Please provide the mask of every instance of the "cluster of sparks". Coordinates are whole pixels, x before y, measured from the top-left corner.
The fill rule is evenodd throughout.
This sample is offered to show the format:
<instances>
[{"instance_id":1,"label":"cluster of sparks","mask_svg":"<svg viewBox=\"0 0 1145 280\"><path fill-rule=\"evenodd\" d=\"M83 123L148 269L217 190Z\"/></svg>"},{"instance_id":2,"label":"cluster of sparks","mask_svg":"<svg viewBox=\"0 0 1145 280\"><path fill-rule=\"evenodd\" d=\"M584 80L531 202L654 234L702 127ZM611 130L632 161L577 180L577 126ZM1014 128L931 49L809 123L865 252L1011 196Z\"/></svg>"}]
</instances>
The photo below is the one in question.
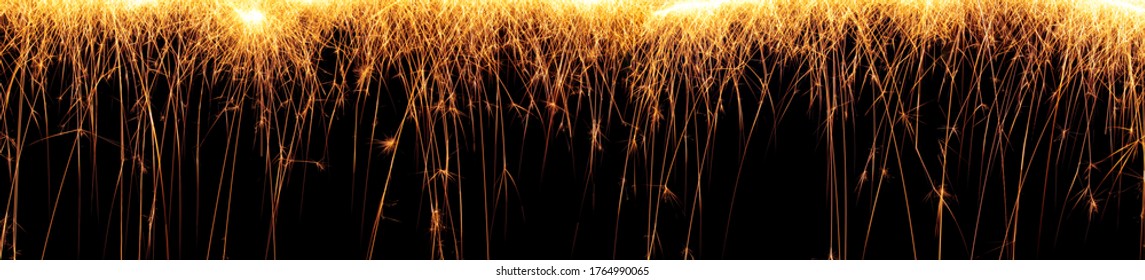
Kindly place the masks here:
<instances>
[{"instance_id":1,"label":"cluster of sparks","mask_svg":"<svg viewBox=\"0 0 1145 280\"><path fill-rule=\"evenodd\" d=\"M0 164L7 174L0 200L0 258L18 258L22 250L46 250L53 237L49 226L45 244L21 244L20 189L53 188L55 194L83 187L124 189L110 206L119 227L110 232L137 232L137 246L119 245L119 258L145 258L147 251L170 241L156 234L155 216L171 215L169 188L215 188L208 249L226 257L231 192L239 169L232 156L255 140L265 165L271 229L268 257L274 257L274 226L281 196L294 168L326 169L321 148L309 144L343 116L373 126L355 128L354 140L354 170L385 164L390 170L357 187L382 194L370 216L369 258L388 253L375 251L378 233L386 230L386 194L401 186L391 185L392 172L398 151L417 154L426 201L423 205L433 258L461 258L462 245L491 251L488 244L461 243L466 230L491 231L492 212L462 214L457 196L484 196L488 210L517 188L511 164L523 153L505 145L507 122L545 131L546 141L566 141L570 150L588 158L589 173L605 156L622 163L621 193L588 193L622 203L634 195L648 198L647 221L617 221L647 223L647 258L689 258L697 231L689 221L683 240L660 240L658 225L663 208L678 208L694 221L708 187L741 188L757 186L708 186L717 129L737 131L743 155L761 135L760 123L781 121L759 112L787 113L794 99L810 99L806 112L818 119L825 150L831 247L817 249L833 258L863 258L867 244L854 244L850 224L861 223L872 229L879 204L903 203L909 216L933 215L933 223L906 218L912 248L917 228L935 227L938 256L914 254L914 258L943 258L943 227L983 217L953 215L951 207L982 207L986 188L1017 188L1015 197L1003 198L1005 239L997 248L979 249L977 228L958 229L972 256L993 252L997 258L1018 257L1018 217L1022 215L1021 196L1037 195L1048 187L1027 184L1027 177L1045 173L1071 173L1075 180L1051 186L1071 194L1066 206L1095 219L1111 196L1145 191L1144 165L1145 97L1145 4L1135 0L1049 1L1007 0L724 0L702 1L628 0L234 0L1 0L0 9ZM26 148L48 140L74 142L64 174L92 168L96 145L118 148L121 164L115 187L86 182L22 185L25 162L44 155L22 153ZM367 103L366 95L401 96L403 113L396 127L381 127L380 103ZM204 153L222 153L233 159L216 171L183 164ZM933 209L910 209L911 201L878 201L890 193L928 193ZM207 132L230 134L224 151L199 150L200 137ZM982 169L978 185L955 185L957 170ZM202 172L221 172L224 179L187 186L175 185ZM506 68L525 81L522 89L500 86ZM908 172L921 172L931 183L923 186L900 180ZM684 242L685 252L658 252L661 242ZM318 59L323 50L333 50L338 60L324 68ZM780 75L794 79L785 83L807 85L795 91L772 83ZM945 123L921 122L920 115L938 111ZM95 104L99 94L115 94L119 104ZM65 127L44 127L62 109ZM384 92L386 82L399 81L406 92ZM484 219L484 228L466 228L461 219ZM920 141L918 134L937 131L940 142ZM937 86L922 87L924 75L941 77ZM1016 178L1017 185L990 184L999 177ZM461 166L465 156L480 158L480 166ZM256 130L256 139L239 139L239 130ZM119 115L100 114L104 106L118 107ZM866 209L852 209L859 199L869 200ZM1108 135L1109 144L1092 140L1095 134ZM610 143L624 143L622 151L609 151ZM753 168L740 158L740 174ZM118 127L103 127L110 118ZM52 67L69 69L62 76Z\"/></svg>"}]
</instances>

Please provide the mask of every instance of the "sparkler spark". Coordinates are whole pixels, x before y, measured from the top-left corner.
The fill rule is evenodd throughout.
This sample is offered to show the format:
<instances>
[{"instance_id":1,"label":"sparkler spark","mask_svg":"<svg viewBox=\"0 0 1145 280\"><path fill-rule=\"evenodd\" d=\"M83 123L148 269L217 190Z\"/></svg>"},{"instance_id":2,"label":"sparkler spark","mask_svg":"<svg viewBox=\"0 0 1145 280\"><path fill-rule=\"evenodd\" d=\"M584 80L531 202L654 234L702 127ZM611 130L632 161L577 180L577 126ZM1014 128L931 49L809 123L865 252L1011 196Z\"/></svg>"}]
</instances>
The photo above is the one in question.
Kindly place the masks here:
<instances>
[{"instance_id":1,"label":"sparkler spark","mask_svg":"<svg viewBox=\"0 0 1145 280\"><path fill-rule=\"evenodd\" d=\"M663 16L671 14L692 13L690 14L701 13L705 13L710 15L718 8L730 0L704 0L702 1L683 1L653 12L653 15L658 16Z\"/></svg>"},{"instance_id":2,"label":"sparkler spark","mask_svg":"<svg viewBox=\"0 0 1145 280\"><path fill-rule=\"evenodd\" d=\"M258 26L262 24L265 19L263 12L257 9L235 9L235 12L242 21L248 26Z\"/></svg>"},{"instance_id":3,"label":"sparkler spark","mask_svg":"<svg viewBox=\"0 0 1145 280\"><path fill-rule=\"evenodd\" d=\"M290 232L311 212L329 211L352 218L345 237L364 259L400 256L391 243L419 243L429 258L494 258L513 226L538 224L534 209L563 209L564 203L526 198L549 189L571 193L579 212L571 223L573 248L583 248L584 236L610 236L611 258L716 258L737 249L736 223L755 223L759 217L738 212L773 197L759 193L787 187L768 166L787 167L814 160L824 178L809 180L821 202L811 216L823 244L809 250L824 258L866 258L890 235L906 249L894 253L915 258L1022 258L1065 244L1071 225L1089 227L1104 219L1139 222L1136 244L1118 243L1141 256L1145 242L1145 156L1145 87L1145 20L1142 0L981 1L973 0L740 1L736 0L431 0L427 1L301 0L225 1L207 0L0 0L0 168L0 258L52 258L61 245L107 258L229 258L239 255L274 258L291 249ZM782 124L802 116L819 141L797 158L768 157L792 136ZM581 181L547 189L548 177L572 173ZM307 204L344 190L337 208ZM266 250L235 250L236 244L257 244Z\"/></svg>"}]
</instances>

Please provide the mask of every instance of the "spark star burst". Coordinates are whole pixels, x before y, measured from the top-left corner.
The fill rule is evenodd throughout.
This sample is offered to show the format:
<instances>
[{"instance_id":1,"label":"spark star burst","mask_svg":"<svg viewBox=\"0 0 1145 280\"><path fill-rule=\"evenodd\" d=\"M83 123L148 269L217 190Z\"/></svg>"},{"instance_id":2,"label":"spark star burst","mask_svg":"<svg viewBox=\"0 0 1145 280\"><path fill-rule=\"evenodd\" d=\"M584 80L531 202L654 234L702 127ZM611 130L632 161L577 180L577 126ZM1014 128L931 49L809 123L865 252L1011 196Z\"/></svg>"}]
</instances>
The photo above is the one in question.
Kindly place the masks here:
<instances>
[{"instance_id":1,"label":"spark star burst","mask_svg":"<svg viewBox=\"0 0 1145 280\"><path fill-rule=\"evenodd\" d=\"M325 258L348 259L627 258L631 259L754 258L896 259L1141 258L1145 248L1145 159L1145 90L1145 2L1134 0L1049 1L909 0L758 0L680 1L648 0L431 0L427 1L287 0L0 0L0 194L0 259L200 259Z\"/></svg>"}]
</instances>

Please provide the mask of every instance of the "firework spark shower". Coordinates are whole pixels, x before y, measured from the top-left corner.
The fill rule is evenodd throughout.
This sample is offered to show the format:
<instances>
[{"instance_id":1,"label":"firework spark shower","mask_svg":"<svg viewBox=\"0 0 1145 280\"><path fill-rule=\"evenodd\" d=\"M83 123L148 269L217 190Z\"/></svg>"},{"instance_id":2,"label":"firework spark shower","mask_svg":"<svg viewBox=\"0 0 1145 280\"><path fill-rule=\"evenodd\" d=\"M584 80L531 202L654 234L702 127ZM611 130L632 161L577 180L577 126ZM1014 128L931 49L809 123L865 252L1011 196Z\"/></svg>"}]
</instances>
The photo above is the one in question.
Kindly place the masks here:
<instances>
[{"instance_id":1,"label":"firework spark shower","mask_svg":"<svg viewBox=\"0 0 1145 280\"><path fill-rule=\"evenodd\" d=\"M1145 86L1145 2L1137 0L843 0L500 0L359 1L355 0L0 0L0 259L527 259L534 258L625 259L948 259L1141 258L1145 250Z\"/></svg>"}]
</instances>

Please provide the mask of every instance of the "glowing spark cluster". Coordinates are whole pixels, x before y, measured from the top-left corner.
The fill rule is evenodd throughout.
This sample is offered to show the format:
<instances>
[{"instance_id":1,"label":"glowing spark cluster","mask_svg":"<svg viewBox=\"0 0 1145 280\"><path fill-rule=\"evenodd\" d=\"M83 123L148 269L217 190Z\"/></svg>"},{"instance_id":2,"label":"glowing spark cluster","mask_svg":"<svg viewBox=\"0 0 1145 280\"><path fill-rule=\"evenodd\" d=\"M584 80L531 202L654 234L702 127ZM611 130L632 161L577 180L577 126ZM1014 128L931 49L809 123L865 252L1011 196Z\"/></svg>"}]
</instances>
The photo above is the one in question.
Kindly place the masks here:
<instances>
[{"instance_id":1,"label":"glowing spark cluster","mask_svg":"<svg viewBox=\"0 0 1145 280\"><path fill-rule=\"evenodd\" d=\"M119 258L159 258L182 243L168 232L189 222L170 218L191 207L176 203L176 193L187 189L204 190L201 245L209 258L228 258L232 210L239 204L266 205L268 257L275 257L281 197L306 176L291 176L296 170L345 168L356 175L352 193L380 197L351 199L370 212L362 214L370 258L384 256L378 234L389 230L389 202L396 188L414 188L424 193L420 219L432 241L426 244L433 258L462 258L464 250L490 252L498 214L519 189L517 161L526 154L543 156L565 147L583 160L584 174L595 175L601 162L618 163L620 176L617 192L599 193L587 186L583 200L614 202L617 228L636 223L645 231L644 257L695 258L703 198L721 188L732 194L724 222L731 229L739 191L762 186L741 184L736 176L726 185L707 185L726 171L712 168L712 162L739 162L735 176L756 172L747 155L767 147L753 142L784 137L768 131L790 114L815 118L824 153L830 248L813 248L833 258L864 258L870 238L884 219L908 224L900 233L916 258L943 258L955 245L971 257L1014 258L1021 256L1025 223L1063 222L1071 215L1038 209L1054 203L1095 220L1119 197L1143 197L1137 206L1145 216L1145 153L1145 21L1140 0L1044 1L919 0L787 1L691 0L429 0L425 1L313 0L218 1L214 0L0 0L0 166L6 171L0 185L0 259L44 252L65 236L51 229L65 222L58 205L74 203L102 211L109 254ZM34 189L50 194L46 234L34 244L24 242L22 207L45 200L20 196ZM739 157L715 156L717 134L734 130ZM265 188L265 203L231 200L236 188ZM249 167L265 171L262 187L235 184ZM937 255L918 255L919 239L933 227ZM662 237L667 216L685 216L678 238ZM422 184L394 185L399 169L414 168ZM325 163L334 148L347 148L351 164L340 166ZM110 197L59 201L68 192L94 193L109 189ZM461 197L481 197L483 212L462 211ZM27 152L63 140L72 149L44 154ZM539 152L506 144L515 139L544 142ZM200 159L212 153L227 159L204 171ZM887 204L906 209L904 217L878 216ZM220 135L219 150L200 150L208 135ZM329 131L348 128L354 131L348 139L329 137ZM261 166L252 167L237 154L256 153ZM120 166L99 166L97 158L115 157ZM633 221L621 212L644 210L643 220ZM983 208L1002 209L998 218L982 217ZM1145 247L1145 223L1140 223L1140 242L1126 246ZM659 250L665 244L679 244L683 253ZM1072 175L1061 182L1039 173ZM993 224L1004 230L984 233L982 224ZM903 178L915 173L927 180L912 183ZM47 168L47 179L27 174ZM92 174L112 168L114 176ZM521 84L505 82L512 74Z\"/></svg>"},{"instance_id":2,"label":"glowing spark cluster","mask_svg":"<svg viewBox=\"0 0 1145 280\"><path fill-rule=\"evenodd\" d=\"M729 0L703 0L701 1L682 1L671 5L665 8L653 12L653 15L658 16L663 16L671 14L682 14L686 13L691 14L704 14L711 15L717 9Z\"/></svg>"},{"instance_id":3,"label":"glowing spark cluster","mask_svg":"<svg viewBox=\"0 0 1145 280\"><path fill-rule=\"evenodd\" d=\"M260 10L256 9L236 9L235 12L242 21L249 26L257 26L262 24L265 19L265 15Z\"/></svg>"}]
</instances>

